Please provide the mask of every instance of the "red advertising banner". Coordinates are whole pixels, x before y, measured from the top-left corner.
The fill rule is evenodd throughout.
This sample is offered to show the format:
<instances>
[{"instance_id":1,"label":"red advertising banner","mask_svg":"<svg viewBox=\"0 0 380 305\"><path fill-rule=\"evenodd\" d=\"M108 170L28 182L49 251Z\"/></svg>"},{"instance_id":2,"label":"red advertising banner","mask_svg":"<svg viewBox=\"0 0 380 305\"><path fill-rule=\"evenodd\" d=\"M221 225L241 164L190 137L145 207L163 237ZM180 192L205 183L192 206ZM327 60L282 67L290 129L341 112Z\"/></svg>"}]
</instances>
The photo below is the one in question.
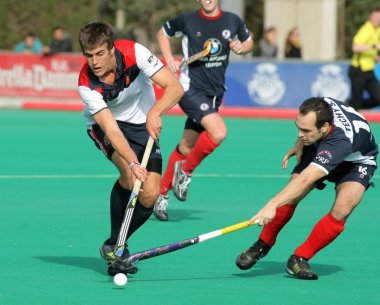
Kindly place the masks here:
<instances>
[{"instance_id":1,"label":"red advertising banner","mask_svg":"<svg viewBox=\"0 0 380 305\"><path fill-rule=\"evenodd\" d=\"M49 99L49 98L78 99L79 97L77 90L79 72L85 62L85 60L82 54L61 54L48 56L32 54L0 53L0 97L27 97ZM162 90L158 85L153 85L158 99L162 94Z\"/></svg>"}]
</instances>

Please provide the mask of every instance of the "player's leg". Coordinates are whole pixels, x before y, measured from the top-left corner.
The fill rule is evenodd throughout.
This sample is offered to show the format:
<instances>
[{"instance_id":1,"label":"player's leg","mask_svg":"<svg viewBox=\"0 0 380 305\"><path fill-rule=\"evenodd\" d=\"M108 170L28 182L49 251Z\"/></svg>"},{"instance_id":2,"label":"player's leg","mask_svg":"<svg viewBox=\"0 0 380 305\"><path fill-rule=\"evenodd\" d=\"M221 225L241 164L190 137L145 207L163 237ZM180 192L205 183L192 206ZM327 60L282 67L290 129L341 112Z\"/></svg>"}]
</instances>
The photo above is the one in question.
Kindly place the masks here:
<instances>
[{"instance_id":1,"label":"player's leg","mask_svg":"<svg viewBox=\"0 0 380 305\"><path fill-rule=\"evenodd\" d=\"M169 217L167 209L168 207L168 193L172 188L172 184L174 173L174 166L177 161L184 160L191 150L195 144L200 134L196 131L191 129L186 129L187 122L181 139L179 144L175 148L172 152L170 156L162 179L160 195L154 205L154 214L157 219L163 221L168 221Z\"/></svg>"},{"instance_id":2,"label":"player's leg","mask_svg":"<svg viewBox=\"0 0 380 305\"><path fill-rule=\"evenodd\" d=\"M364 73L359 69L361 68L357 68L350 66L349 70L348 75L351 81L351 98L349 102L350 106L357 110L361 109L363 106L363 96L365 85L365 77Z\"/></svg>"},{"instance_id":3,"label":"player's leg","mask_svg":"<svg viewBox=\"0 0 380 305\"><path fill-rule=\"evenodd\" d=\"M205 130L199 136L198 140L186 159L182 164L182 168L187 175L191 175L197 166L210 154L219 146L226 137L227 133L227 128L223 119L216 111L207 115L202 118L201 123L202 126Z\"/></svg>"},{"instance_id":4,"label":"player's leg","mask_svg":"<svg viewBox=\"0 0 380 305\"><path fill-rule=\"evenodd\" d=\"M343 231L345 227L345 223L349 216L362 199L365 191L371 185L370 181L375 169L370 166L365 166L365 171L360 164L343 164L329 175L330 181L336 182L336 197L331 211L320 220L314 227L312 231L304 243L297 248L294 253L289 259L287 268L287 272L303 279L318 279L317 275L311 271L311 269L307 262L318 252L335 240Z\"/></svg>"},{"instance_id":5,"label":"player's leg","mask_svg":"<svg viewBox=\"0 0 380 305\"><path fill-rule=\"evenodd\" d=\"M236 258L235 262L238 268L245 270L252 268L256 264L258 260L266 256L275 243L278 235L282 229L291 219L298 204L314 187L314 186L308 189L296 199L281 207L276 210L276 214L273 220L268 225L264 226L258 239L251 247L244 251ZM307 167L314 158L315 151L315 147L309 146L304 148L301 160L294 168L290 179L293 179ZM322 183L317 183L316 188L322 188Z\"/></svg>"},{"instance_id":6,"label":"player's leg","mask_svg":"<svg viewBox=\"0 0 380 305\"><path fill-rule=\"evenodd\" d=\"M221 103L223 95L217 96L207 96L199 92L193 92L189 94L189 99L190 103L180 103L180 105L185 112L189 115L188 123L193 125L191 126L187 126L188 129L192 129L200 133L199 137L191 150L185 160L175 163L173 182L173 191L177 198L182 201L186 200L187 198L188 187L191 180L191 174L200 163L219 146L226 136L227 130L225 123L218 113L218 109Z\"/></svg>"},{"instance_id":7,"label":"player's leg","mask_svg":"<svg viewBox=\"0 0 380 305\"><path fill-rule=\"evenodd\" d=\"M368 100L364 101L364 104L365 108L372 108L378 106L380 106L380 84L373 72L368 72L370 73L366 85L366 89L371 97Z\"/></svg>"},{"instance_id":8,"label":"player's leg","mask_svg":"<svg viewBox=\"0 0 380 305\"><path fill-rule=\"evenodd\" d=\"M282 206L276 210L276 214L274 218L268 225L264 226L262 230L258 240L250 247L237 256L235 263L238 268L242 270L247 270L251 268L262 258L266 256L275 243L278 235L283 228L290 220L294 214L295 210L299 203L314 187L311 187L307 190L300 196L293 201L287 204ZM293 174L291 178L292 179L299 174Z\"/></svg>"}]
</instances>

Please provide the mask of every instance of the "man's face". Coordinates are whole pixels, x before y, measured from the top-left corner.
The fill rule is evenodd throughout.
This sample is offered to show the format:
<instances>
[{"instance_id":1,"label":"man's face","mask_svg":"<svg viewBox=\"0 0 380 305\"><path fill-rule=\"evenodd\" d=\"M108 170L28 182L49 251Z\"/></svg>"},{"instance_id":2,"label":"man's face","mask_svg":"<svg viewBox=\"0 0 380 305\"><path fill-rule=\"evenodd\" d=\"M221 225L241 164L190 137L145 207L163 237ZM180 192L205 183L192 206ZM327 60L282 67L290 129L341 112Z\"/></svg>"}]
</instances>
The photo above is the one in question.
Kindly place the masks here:
<instances>
[{"instance_id":1,"label":"man's face","mask_svg":"<svg viewBox=\"0 0 380 305\"><path fill-rule=\"evenodd\" d=\"M198 0L199 3L200 1L203 10L207 13L212 13L217 7L218 9L219 1L220 0Z\"/></svg>"},{"instance_id":2,"label":"man's face","mask_svg":"<svg viewBox=\"0 0 380 305\"><path fill-rule=\"evenodd\" d=\"M329 129L330 125L326 122L319 130L316 126L316 113L312 111L304 115L298 114L295 123L298 129L298 137L302 142L306 146L310 146L318 141L323 138Z\"/></svg>"},{"instance_id":3,"label":"man's face","mask_svg":"<svg viewBox=\"0 0 380 305\"><path fill-rule=\"evenodd\" d=\"M84 55L90 68L97 77L102 77L106 75L110 71L114 70L115 64L115 59L114 54L115 50L113 46L111 50L108 49L107 44L104 44L91 50L85 50Z\"/></svg>"},{"instance_id":4,"label":"man's face","mask_svg":"<svg viewBox=\"0 0 380 305\"><path fill-rule=\"evenodd\" d=\"M370 18L369 18L372 23L376 26L379 26L380 24L380 11L375 11L370 14Z\"/></svg>"}]
</instances>

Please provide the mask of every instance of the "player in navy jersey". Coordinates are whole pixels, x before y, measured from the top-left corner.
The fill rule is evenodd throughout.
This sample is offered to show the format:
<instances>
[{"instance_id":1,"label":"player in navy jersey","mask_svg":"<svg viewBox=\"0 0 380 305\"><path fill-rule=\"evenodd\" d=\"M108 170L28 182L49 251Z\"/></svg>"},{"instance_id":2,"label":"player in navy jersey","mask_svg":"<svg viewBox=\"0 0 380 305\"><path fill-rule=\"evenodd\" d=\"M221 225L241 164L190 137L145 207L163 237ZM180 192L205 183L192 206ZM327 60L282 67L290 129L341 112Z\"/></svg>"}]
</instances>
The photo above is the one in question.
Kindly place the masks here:
<instances>
[{"instance_id":1,"label":"player in navy jersey","mask_svg":"<svg viewBox=\"0 0 380 305\"><path fill-rule=\"evenodd\" d=\"M125 262L129 255L128 248L124 253L122 260L114 260L111 256L118 237L125 210L130 196L134 181L139 178L142 182L142 191L139 195L129 229L127 238L131 236L152 214L154 203L159 195L162 169L162 159L158 141L154 144L146 169L142 168L140 164L149 136L157 140L161 132L162 122L160 116L178 102L183 93L183 89L180 84L168 69L164 67L160 60L147 49L138 43L127 40L120 40L114 41L114 32L110 25L100 22L92 22L81 28L79 34L79 42L86 60L79 77L79 93L85 105L84 113L88 134L96 145L117 168L120 174L112 189L110 202L111 228L110 236L104 243L100 249L101 256L107 260L109 274L113 275L120 272L125 273L136 273L136 266L127 266ZM156 103L151 80L164 88L164 93L160 100Z\"/></svg>"},{"instance_id":2,"label":"player in navy jersey","mask_svg":"<svg viewBox=\"0 0 380 305\"><path fill-rule=\"evenodd\" d=\"M257 242L237 257L236 264L239 268L245 270L251 268L258 260L266 255L275 243L278 234L291 218L299 202L314 188L323 189L325 180L335 183L336 196L331 210L314 227L311 233L304 243L295 249L287 262L286 271L297 278L313 280L319 278L311 269L308 262L316 253L328 245L343 232L347 219L362 199L366 190L374 184L370 180L377 167L376 159L378 152L378 148L368 123L363 116L350 107L343 103L330 98L309 98L301 105L295 122L298 130L298 138L295 146L288 151L283 160L283 168L287 167L289 158L295 155L299 163L295 166L288 184L276 195L256 214L249 220L264 226Z\"/></svg>"},{"instance_id":3,"label":"player in navy jersey","mask_svg":"<svg viewBox=\"0 0 380 305\"><path fill-rule=\"evenodd\" d=\"M165 23L157 34L157 39L168 68L174 73L178 73L180 66L180 62L176 61L172 53L169 39L174 36L182 36L183 60L203 50L206 44L211 43L211 51L207 56L184 67L180 75L180 81L184 87L185 93L179 104L188 117L186 121L182 138L171 154L163 177L160 196L155 204L154 213L158 219L164 221L168 220L167 205L168 193L172 188L175 195L179 200L183 201L187 199L188 186L191 180L191 176L196 167L210 154L217 148L226 137L227 129L223 119L218 112L225 90L225 73L228 65L230 49L237 54L245 54L253 50L253 41L247 28L241 18L234 14L220 10L218 0L200 0L201 8L197 11L183 14Z\"/></svg>"}]
</instances>

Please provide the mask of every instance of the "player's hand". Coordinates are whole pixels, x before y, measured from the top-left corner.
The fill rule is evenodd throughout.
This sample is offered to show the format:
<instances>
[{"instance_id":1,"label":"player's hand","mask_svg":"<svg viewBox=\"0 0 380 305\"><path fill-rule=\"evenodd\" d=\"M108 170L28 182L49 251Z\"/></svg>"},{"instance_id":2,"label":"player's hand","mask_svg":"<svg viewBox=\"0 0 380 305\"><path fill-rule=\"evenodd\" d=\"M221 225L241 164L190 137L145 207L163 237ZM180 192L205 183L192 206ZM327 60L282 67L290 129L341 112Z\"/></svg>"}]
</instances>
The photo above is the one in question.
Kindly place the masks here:
<instances>
[{"instance_id":1,"label":"player's hand","mask_svg":"<svg viewBox=\"0 0 380 305\"><path fill-rule=\"evenodd\" d=\"M289 159L293 156L295 156L298 164L301 160L301 159L303 151L303 146L302 142L298 141L297 141L295 145L295 146L288 150L282 161L282 168L285 169L287 168Z\"/></svg>"},{"instance_id":2,"label":"player's hand","mask_svg":"<svg viewBox=\"0 0 380 305\"><path fill-rule=\"evenodd\" d=\"M254 223L260 224L258 225L263 226L268 224L272 221L275 216L276 212L276 208L269 205L266 205L255 215L247 222L251 224Z\"/></svg>"},{"instance_id":3,"label":"player's hand","mask_svg":"<svg viewBox=\"0 0 380 305\"><path fill-rule=\"evenodd\" d=\"M161 133L162 125L162 121L160 116L159 113L151 108L152 109L148 112L146 122L146 127L149 134L155 141L157 140Z\"/></svg>"},{"instance_id":4,"label":"player's hand","mask_svg":"<svg viewBox=\"0 0 380 305\"><path fill-rule=\"evenodd\" d=\"M237 54L241 54L243 50L243 47L241 42L237 39L233 39L229 38L229 44L230 48L233 52Z\"/></svg>"},{"instance_id":5,"label":"player's hand","mask_svg":"<svg viewBox=\"0 0 380 305\"><path fill-rule=\"evenodd\" d=\"M176 61L178 60L173 59L168 61L167 62L167 68L174 74L176 74L180 69L180 62Z\"/></svg>"},{"instance_id":6,"label":"player's hand","mask_svg":"<svg viewBox=\"0 0 380 305\"><path fill-rule=\"evenodd\" d=\"M138 179L142 182L144 182L147 176L147 171L145 168L141 167L140 163L134 161L130 163L130 168L132 172L132 176L133 184L135 183L136 179Z\"/></svg>"}]
</instances>

